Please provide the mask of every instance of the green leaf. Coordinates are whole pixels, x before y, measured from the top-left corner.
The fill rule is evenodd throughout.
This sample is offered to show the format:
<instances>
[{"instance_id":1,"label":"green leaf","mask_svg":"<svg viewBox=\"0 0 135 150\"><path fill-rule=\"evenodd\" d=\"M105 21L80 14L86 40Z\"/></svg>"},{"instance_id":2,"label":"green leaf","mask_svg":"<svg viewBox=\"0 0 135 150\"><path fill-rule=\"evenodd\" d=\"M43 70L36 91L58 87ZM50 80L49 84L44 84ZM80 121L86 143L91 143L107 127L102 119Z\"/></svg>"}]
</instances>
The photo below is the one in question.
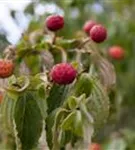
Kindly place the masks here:
<instances>
[{"instance_id":1,"label":"green leaf","mask_svg":"<svg viewBox=\"0 0 135 150\"><path fill-rule=\"evenodd\" d=\"M73 96L69 96L63 105L64 108L71 109L71 110L78 109L79 108L81 103L85 103L86 101L86 96L87 95L83 94L78 97Z\"/></svg>"},{"instance_id":2,"label":"green leaf","mask_svg":"<svg viewBox=\"0 0 135 150\"><path fill-rule=\"evenodd\" d=\"M84 93L86 94L86 98L87 97L90 95L92 88L91 78L90 77L88 73L82 73L76 83L75 88L75 95L78 96L79 96Z\"/></svg>"},{"instance_id":3,"label":"green leaf","mask_svg":"<svg viewBox=\"0 0 135 150\"><path fill-rule=\"evenodd\" d=\"M26 46L24 47L25 46L20 44L18 47L19 48L17 52L17 58L18 60L22 60L22 58L23 58L28 54L32 52L32 49L31 48L27 46L26 48Z\"/></svg>"},{"instance_id":4,"label":"green leaf","mask_svg":"<svg viewBox=\"0 0 135 150\"><path fill-rule=\"evenodd\" d=\"M58 136L59 134L59 128L58 130L60 123L61 119L65 114L66 112L67 114L67 110L62 108L58 108L54 110L48 115L48 116L46 120L46 130L47 142L50 149L52 149L54 143L56 146L59 146Z\"/></svg>"},{"instance_id":5,"label":"green leaf","mask_svg":"<svg viewBox=\"0 0 135 150\"><path fill-rule=\"evenodd\" d=\"M11 81L10 79L9 85L6 87L6 89L8 92L9 93L16 93L14 94L20 93L27 89L30 84L29 79L27 76L22 76L20 77L15 79Z\"/></svg>"},{"instance_id":6,"label":"green leaf","mask_svg":"<svg viewBox=\"0 0 135 150\"><path fill-rule=\"evenodd\" d=\"M42 84L41 85L42 80L38 79L38 81L35 87L33 87L30 91L29 87L31 87L29 79L26 77L22 77L15 79L8 84L10 84L7 89L6 94L3 101L2 100L1 109L2 119L5 130L7 132L11 134L15 137L16 143L19 148L21 144L22 150L26 150L31 149L37 146L38 142L38 140L41 135L43 124L43 120L45 120L47 115L47 111L46 96L45 87L42 82ZM37 81L37 78L35 78L35 81ZM11 95L14 94L14 96ZM34 77L33 80L34 82Z\"/></svg>"},{"instance_id":7,"label":"green leaf","mask_svg":"<svg viewBox=\"0 0 135 150\"><path fill-rule=\"evenodd\" d=\"M61 125L62 129L67 130L72 130L73 129L73 125L76 113L76 111L74 111L70 113L63 121Z\"/></svg>"},{"instance_id":8,"label":"green leaf","mask_svg":"<svg viewBox=\"0 0 135 150\"><path fill-rule=\"evenodd\" d=\"M83 143L82 144L84 148L82 149L88 149L88 148L91 143L92 138L94 133L94 128L93 124L88 123L90 122L85 121L83 124Z\"/></svg>"},{"instance_id":9,"label":"green leaf","mask_svg":"<svg viewBox=\"0 0 135 150\"><path fill-rule=\"evenodd\" d=\"M78 110L76 110L72 112L62 121L61 128L66 131L68 130L72 130L70 131L75 134L77 136L78 136L82 137L83 135L83 127L82 129L83 125L82 115L81 112Z\"/></svg>"},{"instance_id":10,"label":"green leaf","mask_svg":"<svg viewBox=\"0 0 135 150\"><path fill-rule=\"evenodd\" d=\"M48 109L47 105L46 96L47 98L45 88L43 84L37 89L37 97L39 97L39 99L36 99L38 105L40 109L42 115L45 120L47 116L47 109Z\"/></svg>"},{"instance_id":11,"label":"green leaf","mask_svg":"<svg viewBox=\"0 0 135 150\"><path fill-rule=\"evenodd\" d=\"M74 124L74 133L78 136L82 137L83 135L83 120L82 116L81 111L77 110L75 115Z\"/></svg>"},{"instance_id":12,"label":"green leaf","mask_svg":"<svg viewBox=\"0 0 135 150\"><path fill-rule=\"evenodd\" d=\"M56 45L58 45L66 49L73 49L80 45L81 41L82 40L73 39L69 39L57 38L56 41Z\"/></svg>"},{"instance_id":13,"label":"green leaf","mask_svg":"<svg viewBox=\"0 0 135 150\"><path fill-rule=\"evenodd\" d=\"M88 123L93 124L94 121L92 116L90 112L88 111L87 107L88 106L82 103L80 105L80 109L84 117L86 118L87 122L90 122Z\"/></svg>"},{"instance_id":14,"label":"green leaf","mask_svg":"<svg viewBox=\"0 0 135 150\"><path fill-rule=\"evenodd\" d=\"M14 109L16 104L16 100L8 96L8 95L7 93L4 97L3 101L2 102L0 111L1 113L2 125L4 129L4 131L10 134L13 134L13 125L14 113Z\"/></svg>"},{"instance_id":15,"label":"green leaf","mask_svg":"<svg viewBox=\"0 0 135 150\"><path fill-rule=\"evenodd\" d=\"M88 122L85 120L84 119L82 126L83 130L83 134L81 139L80 137L76 142L74 149L79 150L88 150L91 143L92 137L93 137L94 129L93 125Z\"/></svg>"},{"instance_id":16,"label":"green leaf","mask_svg":"<svg viewBox=\"0 0 135 150\"><path fill-rule=\"evenodd\" d=\"M31 54L25 56L24 60L29 69L30 69L32 74L36 74L40 72L41 70L41 56L38 54L31 53Z\"/></svg>"},{"instance_id":17,"label":"green leaf","mask_svg":"<svg viewBox=\"0 0 135 150\"><path fill-rule=\"evenodd\" d=\"M94 120L94 123L97 128L101 127L101 125L105 123L107 120L109 113L109 98L107 94L107 93L102 85L98 79L92 76L91 77L92 89L92 93L90 98L87 104L86 104L88 111L92 116Z\"/></svg>"},{"instance_id":18,"label":"green leaf","mask_svg":"<svg viewBox=\"0 0 135 150\"><path fill-rule=\"evenodd\" d=\"M53 146L52 150L55 150L60 149L61 145L60 140L59 142L60 134L60 126L59 126L63 118L67 112L67 110L62 108L59 108L56 114L54 122L52 129L52 136L53 134L52 139ZM59 135L59 139L58 137Z\"/></svg>"},{"instance_id":19,"label":"green leaf","mask_svg":"<svg viewBox=\"0 0 135 150\"><path fill-rule=\"evenodd\" d=\"M69 131L67 131L60 129L59 133L58 140L61 146L61 148L65 148L65 145L69 143L69 141L70 143L72 138L73 140L73 135L71 131L67 130Z\"/></svg>"},{"instance_id":20,"label":"green leaf","mask_svg":"<svg viewBox=\"0 0 135 150\"><path fill-rule=\"evenodd\" d=\"M46 123L46 137L47 143L50 149L51 149L53 145L52 142L52 136L53 138L52 132L52 128L54 124L55 116L58 109L57 109L53 111L47 116Z\"/></svg>"},{"instance_id":21,"label":"green leaf","mask_svg":"<svg viewBox=\"0 0 135 150\"><path fill-rule=\"evenodd\" d=\"M18 133L18 138L19 136L22 145L22 149L25 150L31 149L37 146L39 137L41 136L43 122L43 118L38 104L37 105L37 100L40 100L36 93L31 91L26 91L28 92L23 93L18 99L16 103L14 114L15 123L16 125L16 129Z\"/></svg>"},{"instance_id":22,"label":"green leaf","mask_svg":"<svg viewBox=\"0 0 135 150\"><path fill-rule=\"evenodd\" d=\"M99 75L101 82L107 90L109 90L113 88L116 83L116 75L114 67L108 60L99 55L94 54L96 55L95 56L93 55L95 58L94 57L95 64L99 72Z\"/></svg>"},{"instance_id":23,"label":"green leaf","mask_svg":"<svg viewBox=\"0 0 135 150\"><path fill-rule=\"evenodd\" d=\"M71 110L76 108L77 106L77 98L73 96L72 96L68 98L67 101L69 109L71 109Z\"/></svg>"},{"instance_id":24,"label":"green leaf","mask_svg":"<svg viewBox=\"0 0 135 150\"><path fill-rule=\"evenodd\" d=\"M52 88L51 89L50 94L49 92L49 97L47 98L48 108L48 113L52 112L53 110L61 106L65 100L68 93L68 91L69 87L67 86L54 84Z\"/></svg>"}]
</instances>

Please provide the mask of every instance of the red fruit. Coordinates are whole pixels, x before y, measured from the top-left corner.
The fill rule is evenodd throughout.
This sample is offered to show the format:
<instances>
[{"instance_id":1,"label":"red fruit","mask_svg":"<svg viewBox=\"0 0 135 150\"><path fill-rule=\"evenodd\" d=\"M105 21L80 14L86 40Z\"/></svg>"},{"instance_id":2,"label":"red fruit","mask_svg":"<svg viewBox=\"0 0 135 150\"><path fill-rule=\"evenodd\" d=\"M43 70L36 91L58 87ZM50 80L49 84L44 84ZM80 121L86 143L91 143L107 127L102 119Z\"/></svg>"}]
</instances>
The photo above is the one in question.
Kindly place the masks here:
<instances>
[{"instance_id":1,"label":"red fruit","mask_svg":"<svg viewBox=\"0 0 135 150\"><path fill-rule=\"evenodd\" d=\"M13 74L14 66L13 62L10 60L8 60L0 59L0 78L6 78L12 75Z\"/></svg>"},{"instance_id":2,"label":"red fruit","mask_svg":"<svg viewBox=\"0 0 135 150\"><path fill-rule=\"evenodd\" d=\"M62 28L63 28L64 24L64 18L62 16L58 15L52 15L48 17L47 17L46 21L46 25L48 29L52 31L56 31Z\"/></svg>"},{"instance_id":3,"label":"red fruit","mask_svg":"<svg viewBox=\"0 0 135 150\"><path fill-rule=\"evenodd\" d=\"M95 27L94 25L90 31L90 35L91 39L97 43L100 43L104 41L107 37L107 32L106 28L101 25L95 25Z\"/></svg>"},{"instance_id":4,"label":"red fruit","mask_svg":"<svg viewBox=\"0 0 135 150\"><path fill-rule=\"evenodd\" d=\"M122 47L118 46L114 46L110 47L110 48L108 52L110 57L114 58L112 59L117 59L118 60L124 58L124 49Z\"/></svg>"},{"instance_id":5,"label":"red fruit","mask_svg":"<svg viewBox=\"0 0 135 150\"><path fill-rule=\"evenodd\" d=\"M71 64L65 63L59 63L61 64L56 64L52 69L50 73L51 79L56 83L62 85L62 84L64 85L69 84L73 82L77 74L77 72L73 67Z\"/></svg>"},{"instance_id":6,"label":"red fruit","mask_svg":"<svg viewBox=\"0 0 135 150\"><path fill-rule=\"evenodd\" d=\"M88 21L84 24L83 29L88 35L90 31L93 26L96 25L96 22L95 22L91 20Z\"/></svg>"},{"instance_id":7,"label":"red fruit","mask_svg":"<svg viewBox=\"0 0 135 150\"><path fill-rule=\"evenodd\" d=\"M88 21L84 24L83 29L87 34L89 34L91 29L95 24L96 26L96 22L92 21L94 20L90 20Z\"/></svg>"},{"instance_id":8,"label":"red fruit","mask_svg":"<svg viewBox=\"0 0 135 150\"><path fill-rule=\"evenodd\" d=\"M101 150L101 148L100 144L96 143L92 143L89 148L89 150Z\"/></svg>"}]
</instances>

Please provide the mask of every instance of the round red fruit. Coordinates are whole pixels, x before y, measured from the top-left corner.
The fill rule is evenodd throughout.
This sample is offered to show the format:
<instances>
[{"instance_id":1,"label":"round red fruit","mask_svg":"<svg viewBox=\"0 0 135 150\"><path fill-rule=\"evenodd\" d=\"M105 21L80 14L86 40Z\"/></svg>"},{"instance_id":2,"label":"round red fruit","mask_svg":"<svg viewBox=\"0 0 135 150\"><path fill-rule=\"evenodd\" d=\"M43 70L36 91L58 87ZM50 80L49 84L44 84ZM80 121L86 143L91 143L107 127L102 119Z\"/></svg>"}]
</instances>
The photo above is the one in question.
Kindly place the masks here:
<instances>
[{"instance_id":1,"label":"round red fruit","mask_svg":"<svg viewBox=\"0 0 135 150\"><path fill-rule=\"evenodd\" d=\"M96 26L96 22L92 21L94 20L90 20L88 21L84 24L83 29L88 35L90 31L95 24Z\"/></svg>"},{"instance_id":2,"label":"round red fruit","mask_svg":"<svg viewBox=\"0 0 135 150\"><path fill-rule=\"evenodd\" d=\"M12 61L10 60L8 60L0 59L0 78L6 78L12 75L14 70L14 65Z\"/></svg>"},{"instance_id":3,"label":"round red fruit","mask_svg":"<svg viewBox=\"0 0 135 150\"><path fill-rule=\"evenodd\" d=\"M58 84L63 85L69 84L73 82L76 77L77 73L76 69L74 69L74 68L71 64L67 63L58 63L60 64L56 64L52 69L50 73L50 76L53 81Z\"/></svg>"},{"instance_id":4,"label":"round red fruit","mask_svg":"<svg viewBox=\"0 0 135 150\"><path fill-rule=\"evenodd\" d=\"M63 28L64 24L64 18L62 16L58 15L50 15L52 16L48 16L46 20L46 24L47 28L51 31L56 31Z\"/></svg>"},{"instance_id":5,"label":"round red fruit","mask_svg":"<svg viewBox=\"0 0 135 150\"><path fill-rule=\"evenodd\" d=\"M118 46L113 46L111 47L110 47L108 52L110 57L117 60L124 58L124 49L122 47Z\"/></svg>"},{"instance_id":6,"label":"round red fruit","mask_svg":"<svg viewBox=\"0 0 135 150\"><path fill-rule=\"evenodd\" d=\"M89 148L89 150L101 150L101 148L100 144L96 143L92 143Z\"/></svg>"},{"instance_id":7,"label":"round red fruit","mask_svg":"<svg viewBox=\"0 0 135 150\"><path fill-rule=\"evenodd\" d=\"M100 43L104 41L107 37L107 32L106 28L101 25L95 25L95 27L94 25L90 31L90 36L93 41L97 43Z\"/></svg>"}]
</instances>

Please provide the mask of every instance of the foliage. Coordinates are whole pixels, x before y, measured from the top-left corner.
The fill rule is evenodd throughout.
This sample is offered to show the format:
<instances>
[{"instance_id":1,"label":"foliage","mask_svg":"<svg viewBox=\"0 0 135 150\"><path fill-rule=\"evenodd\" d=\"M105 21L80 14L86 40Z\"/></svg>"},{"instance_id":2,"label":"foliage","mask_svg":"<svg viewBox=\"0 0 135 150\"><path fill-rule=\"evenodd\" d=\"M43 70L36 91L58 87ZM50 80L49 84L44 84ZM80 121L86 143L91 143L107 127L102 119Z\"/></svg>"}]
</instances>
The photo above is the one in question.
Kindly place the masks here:
<instances>
[{"instance_id":1,"label":"foliage","mask_svg":"<svg viewBox=\"0 0 135 150\"><path fill-rule=\"evenodd\" d=\"M2 118L3 126L6 132L5 135L7 137L11 136L14 142L9 143L10 147L26 150L39 147L40 143L38 141L45 128L46 138L45 138L50 149L56 150L64 148L70 145L76 149L87 149L91 141L101 143L105 150L115 149L116 150L131 150L135 149L135 139L134 134L135 124L133 115L135 111L134 92L135 87L134 78L135 73L134 68L135 61L134 54L134 33L135 29L134 20L134 1L130 0L120 1L92 1L71 0L65 1L60 0L54 1L44 1L38 1L29 5L25 10L25 15L32 15L32 20L27 30L16 46L16 55L14 59L16 64L15 77L11 77L11 81L5 90L5 98L1 105L1 113L5 114ZM54 35L43 28L45 17L50 13L39 16L33 11L38 3L44 5L53 3L64 12L65 24L64 29L58 32L54 43L51 42L54 40ZM78 71L77 79L71 85L61 86L51 82L48 73L53 65L63 61L71 62ZM86 36L82 31L82 27L85 21L90 18L106 26L108 31L108 40L99 46L92 42L82 45ZM125 50L125 58L120 61L113 60L108 55L107 49L113 45L121 45ZM115 88L115 71L117 74L117 85ZM96 10L96 3L100 9ZM13 146L15 141L17 147ZM113 67L112 63L114 64L115 68ZM44 122L46 126L44 129Z\"/></svg>"}]
</instances>

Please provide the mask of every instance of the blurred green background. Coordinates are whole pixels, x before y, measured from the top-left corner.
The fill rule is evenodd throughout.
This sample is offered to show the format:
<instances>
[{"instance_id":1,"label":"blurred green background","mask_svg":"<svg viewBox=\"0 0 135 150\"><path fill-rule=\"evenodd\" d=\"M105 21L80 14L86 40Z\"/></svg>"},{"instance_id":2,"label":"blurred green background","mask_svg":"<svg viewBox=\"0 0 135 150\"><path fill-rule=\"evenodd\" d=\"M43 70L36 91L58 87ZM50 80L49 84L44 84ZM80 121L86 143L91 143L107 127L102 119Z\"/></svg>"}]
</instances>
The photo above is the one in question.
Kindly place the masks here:
<instances>
[{"instance_id":1,"label":"blurred green background","mask_svg":"<svg viewBox=\"0 0 135 150\"><path fill-rule=\"evenodd\" d=\"M63 30L58 34L66 38L71 38L80 37L85 35L82 30L83 25L87 20L91 19L96 21L102 24L107 27L108 33L108 39L104 43L99 45L103 50L106 55L115 66L117 75L117 82L116 89L110 94L111 100L111 107L112 115L110 116L108 124L94 137L94 141L105 145L107 150L135 150L135 121L134 117L135 111L135 21L134 17L135 11L135 0L47 0L25 1L7 0L0 2L0 51L1 53L8 44L17 44L23 32L27 31L28 33L40 28L43 28L43 24L45 19L49 14L53 14L55 13L59 14L64 15L65 19L65 26ZM108 48L114 45L119 45L124 48L125 52L125 56L123 60L111 60L107 55ZM116 149L115 145L120 145Z\"/></svg>"}]
</instances>

